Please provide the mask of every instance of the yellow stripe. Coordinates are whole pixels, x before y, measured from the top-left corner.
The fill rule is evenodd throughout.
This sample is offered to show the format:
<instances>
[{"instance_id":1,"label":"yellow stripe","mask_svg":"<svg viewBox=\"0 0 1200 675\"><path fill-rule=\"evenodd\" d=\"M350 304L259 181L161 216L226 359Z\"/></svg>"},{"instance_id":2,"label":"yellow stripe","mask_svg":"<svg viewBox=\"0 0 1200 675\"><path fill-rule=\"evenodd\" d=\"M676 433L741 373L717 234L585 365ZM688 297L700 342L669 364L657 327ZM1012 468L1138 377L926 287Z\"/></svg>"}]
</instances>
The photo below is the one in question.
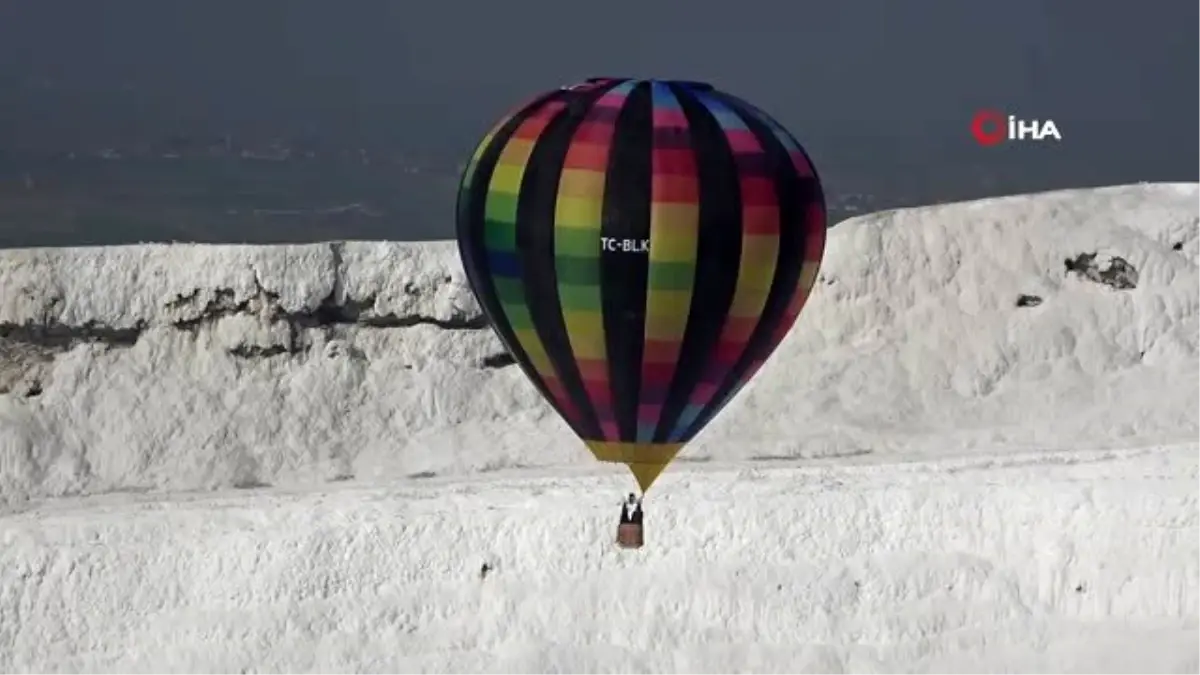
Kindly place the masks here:
<instances>
[{"instance_id":1,"label":"yellow stripe","mask_svg":"<svg viewBox=\"0 0 1200 675\"><path fill-rule=\"evenodd\" d=\"M525 168L524 165L498 164L493 171L488 191L507 193L513 195L519 194Z\"/></svg>"},{"instance_id":2,"label":"yellow stripe","mask_svg":"<svg viewBox=\"0 0 1200 675\"><path fill-rule=\"evenodd\" d=\"M599 203L605 187L605 176L603 172L589 170L568 168L563 170L559 181L558 194L560 199L564 197L581 198Z\"/></svg>"},{"instance_id":3,"label":"yellow stripe","mask_svg":"<svg viewBox=\"0 0 1200 675\"><path fill-rule=\"evenodd\" d=\"M760 316L768 296L770 286L776 272L777 254L764 255L771 249L765 242L752 242L756 239L772 240L777 250L778 244L778 237L744 237L734 295L728 317L749 318Z\"/></svg>"},{"instance_id":4,"label":"yellow stripe","mask_svg":"<svg viewBox=\"0 0 1200 675\"><path fill-rule=\"evenodd\" d=\"M584 441L598 460L606 462L625 463L669 463L680 451L684 444L680 443L655 443Z\"/></svg>"},{"instance_id":5,"label":"yellow stripe","mask_svg":"<svg viewBox=\"0 0 1200 675\"><path fill-rule=\"evenodd\" d=\"M523 173L526 164L532 152L534 145L533 141L521 138L512 138L507 144L501 152L498 162L499 164L520 165Z\"/></svg>"},{"instance_id":6,"label":"yellow stripe","mask_svg":"<svg viewBox=\"0 0 1200 675\"><path fill-rule=\"evenodd\" d=\"M771 264L777 260L779 249L779 235L755 235L745 237L742 242L742 257L746 264L745 269L748 275L744 282L752 288L768 293L774 278L775 267Z\"/></svg>"},{"instance_id":7,"label":"yellow stripe","mask_svg":"<svg viewBox=\"0 0 1200 675\"><path fill-rule=\"evenodd\" d=\"M551 364L547 353L535 330L527 329L514 330L518 340L523 347L532 365L543 377L554 376L555 372Z\"/></svg>"},{"instance_id":8,"label":"yellow stripe","mask_svg":"<svg viewBox=\"0 0 1200 675\"><path fill-rule=\"evenodd\" d=\"M643 493L648 491L657 478L684 446L680 443L661 444L647 443L626 443L618 442L584 441L598 460L606 462L622 463L629 467Z\"/></svg>"},{"instance_id":9,"label":"yellow stripe","mask_svg":"<svg viewBox=\"0 0 1200 675\"><path fill-rule=\"evenodd\" d=\"M693 292L682 290L664 290L650 289L650 299L647 301L644 336L647 340L678 341L686 328Z\"/></svg>"},{"instance_id":10,"label":"yellow stripe","mask_svg":"<svg viewBox=\"0 0 1200 675\"><path fill-rule=\"evenodd\" d=\"M603 203L601 198L581 197L567 197L559 195L556 204L556 216L555 226L593 230L600 229L595 225L601 222Z\"/></svg>"},{"instance_id":11,"label":"yellow stripe","mask_svg":"<svg viewBox=\"0 0 1200 675\"><path fill-rule=\"evenodd\" d=\"M603 316L601 312L564 311L563 316L565 325L574 354L578 358L593 360L602 360L606 358L606 349L603 326Z\"/></svg>"},{"instance_id":12,"label":"yellow stripe","mask_svg":"<svg viewBox=\"0 0 1200 675\"><path fill-rule=\"evenodd\" d=\"M464 182L469 183L473 179L475 170L481 158L493 141L496 135L501 129L506 124L514 117L516 113L511 113L501 119L493 126L476 147L472 154L464 173L465 178Z\"/></svg>"},{"instance_id":13,"label":"yellow stripe","mask_svg":"<svg viewBox=\"0 0 1200 675\"><path fill-rule=\"evenodd\" d=\"M819 271L820 261L807 261L802 263L801 272L799 276L799 287L806 289L811 289L815 283Z\"/></svg>"},{"instance_id":14,"label":"yellow stripe","mask_svg":"<svg viewBox=\"0 0 1200 675\"><path fill-rule=\"evenodd\" d=\"M652 204L650 216L651 230L651 246L649 257L651 262L687 262L694 261L696 256L699 209L696 205L673 204Z\"/></svg>"}]
</instances>

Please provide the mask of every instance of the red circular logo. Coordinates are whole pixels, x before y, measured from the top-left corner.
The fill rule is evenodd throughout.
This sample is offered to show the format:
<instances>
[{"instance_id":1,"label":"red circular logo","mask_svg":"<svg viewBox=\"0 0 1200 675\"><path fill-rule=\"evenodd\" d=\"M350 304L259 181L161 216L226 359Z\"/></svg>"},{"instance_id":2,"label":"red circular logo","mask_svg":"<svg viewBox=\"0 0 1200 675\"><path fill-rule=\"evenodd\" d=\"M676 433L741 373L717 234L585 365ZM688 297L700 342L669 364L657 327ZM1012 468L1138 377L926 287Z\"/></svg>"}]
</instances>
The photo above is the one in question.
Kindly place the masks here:
<instances>
[{"instance_id":1,"label":"red circular logo","mask_svg":"<svg viewBox=\"0 0 1200 675\"><path fill-rule=\"evenodd\" d=\"M976 113L972 119L971 126L971 133L979 145L988 147L1003 143L1007 138L1007 117L1004 113L993 110L983 110Z\"/></svg>"}]
</instances>

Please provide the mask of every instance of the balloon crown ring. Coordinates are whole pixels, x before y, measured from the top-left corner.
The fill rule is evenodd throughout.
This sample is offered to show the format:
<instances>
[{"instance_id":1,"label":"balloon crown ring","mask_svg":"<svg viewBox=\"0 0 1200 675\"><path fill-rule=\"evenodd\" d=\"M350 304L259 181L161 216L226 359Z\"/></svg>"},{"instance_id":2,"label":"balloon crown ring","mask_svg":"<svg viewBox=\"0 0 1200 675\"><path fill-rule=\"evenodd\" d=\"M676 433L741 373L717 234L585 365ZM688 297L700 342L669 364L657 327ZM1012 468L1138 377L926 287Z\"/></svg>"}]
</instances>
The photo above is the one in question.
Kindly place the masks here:
<instances>
[{"instance_id":1,"label":"balloon crown ring","mask_svg":"<svg viewBox=\"0 0 1200 675\"><path fill-rule=\"evenodd\" d=\"M714 91L713 85L705 82L693 80L671 79L657 79L637 80L637 78L621 77L591 77L586 80L587 83L595 83L625 81L635 80L649 82L658 82L670 85L674 85L697 91Z\"/></svg>"}]
</instances>

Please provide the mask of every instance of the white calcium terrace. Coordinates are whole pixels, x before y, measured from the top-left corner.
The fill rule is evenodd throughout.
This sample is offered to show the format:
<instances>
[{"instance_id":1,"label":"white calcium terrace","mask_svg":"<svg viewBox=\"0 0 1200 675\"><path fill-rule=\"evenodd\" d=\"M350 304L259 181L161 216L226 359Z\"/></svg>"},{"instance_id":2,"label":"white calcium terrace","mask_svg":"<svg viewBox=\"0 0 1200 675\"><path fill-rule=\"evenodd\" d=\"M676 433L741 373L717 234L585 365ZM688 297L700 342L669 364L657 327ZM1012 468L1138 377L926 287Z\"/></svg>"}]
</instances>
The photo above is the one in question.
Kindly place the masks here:
<instances>
[{"instance_id":1,"label":"white calcium terrace","mask_svg":"<svg viewBox=\"0 0 1200 675\"><path fill-rule=\"evenodd\" d=\"M178 245L0 251L0 522L0 670L799 671L1014 670L1196 672L1198 648L1200 363L1199 187L1189 183L1078 190L873 214L834 226L817 290L792 334L756 379L658 481L647 502L647 547L632 553L612 546L619 499L633 484L622 467L597 464L533 391L480 320L451 244L346 243L271 247Z\"/></svg>"}]
</instances>

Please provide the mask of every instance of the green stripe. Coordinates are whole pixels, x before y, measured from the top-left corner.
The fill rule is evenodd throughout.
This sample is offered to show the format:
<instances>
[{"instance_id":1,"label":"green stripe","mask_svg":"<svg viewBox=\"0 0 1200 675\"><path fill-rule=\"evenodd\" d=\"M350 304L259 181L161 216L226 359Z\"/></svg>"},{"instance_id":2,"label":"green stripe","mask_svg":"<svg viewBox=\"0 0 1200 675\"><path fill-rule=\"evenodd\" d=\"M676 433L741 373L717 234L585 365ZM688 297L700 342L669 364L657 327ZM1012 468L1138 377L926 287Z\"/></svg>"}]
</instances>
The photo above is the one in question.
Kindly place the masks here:
<instances>
[{"instance_id":1,"label":"green stripe","mask_svg":"<svg viewBox=\"0 0 1200 675\"><path fill-rule=\"evenodd\" d=\"M501 251L514 251L516 239L516 224L508 220L499 220L491 218L485 219L484 238L485 247L490 250Z\"/></svg>"},{"instance_id":2,"label":"green stripe","mask_svg":"<svg viewBox=\"0 0 1200 675\"><path fill-rule=\"evenodd\" d=\"M597 285L585 285L565 284L560 282L558 287L561 306L563 310L578 311L602 311L601 296Z\"/></svg>"},{"instance_id":3,"label":"green stripe","mask_svg":"<svg viewBox=\"0 0 1200 675\"><path fill-rule=\"evenodd\" d=\"M587 259L565 256L556 256L556 275L559 286L567 285L582 286L600 286L600 261L596 258Z\"/></svg>"},{"instance_id":4,"label":"green stripe","mask_svg":"<svg viewBox=\"0 0 1200 675\"><path fill-rule=\"evenodd\" d=\"M559 265L564 264L562 258L595 259L600 248L599 230L594 230L560 226L555 228L555 254L560 258Z\"/></svg>"},{"instance_id":5,"label":"green stripe","mask_svg":"<svg viewBox=\"0 0 1200 675\"><path fill-rule=\"evenodd\" d=\"M529 311L527 307L523 302L519 304L515 302L510 303L504 303L504 310L512 328L515 330L530 329L531 330L535 328Z\"/></svg>"},{"instance_id":6,"label":"green stripe","mask_svg":"<svg viewBox=\"0 0 1200 675\"><path fill-rule=\"evenodd\" d=\"M695 273L695 263L690 262L652 262L648 268L648 287L652 289L671 291L692 290Z\"/></svg>"},{"instance_id":7,"label":"green stripe","mask_svg":"<svg viewBox=\"0 0 1200 675\"><path fill-rule=\"evenodd\" d=\"M494 277L493 281L495 288L497 298L506 309L510 305L524 305L524 292L523 283L520 279L507 277Z\"/></svg>"},{"instance_id":8,"label":"green stripe","mask_svg":"<svg viewBox=\"0 0 1200 675\"><path fill-rule=\"evenodd\" d=\"M516 220L518 196L504 192L488 190L484 216L486 220L512 223Z\"/></svg>"}]
</instances>

